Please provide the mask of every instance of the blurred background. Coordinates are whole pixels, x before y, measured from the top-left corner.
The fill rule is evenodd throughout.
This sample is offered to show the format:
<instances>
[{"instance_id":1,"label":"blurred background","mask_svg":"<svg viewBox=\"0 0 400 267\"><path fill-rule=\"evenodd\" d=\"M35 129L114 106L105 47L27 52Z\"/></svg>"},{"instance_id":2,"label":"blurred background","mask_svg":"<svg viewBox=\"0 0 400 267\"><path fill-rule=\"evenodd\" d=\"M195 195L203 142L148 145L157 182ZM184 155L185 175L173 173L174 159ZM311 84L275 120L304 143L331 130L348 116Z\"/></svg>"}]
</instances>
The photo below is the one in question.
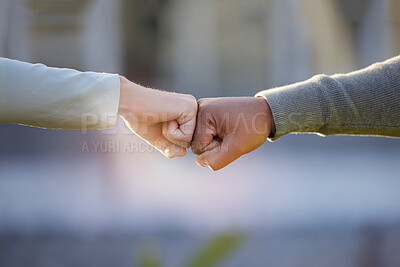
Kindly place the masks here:
<instances>
[{"instance_id":1,"label":"blurred background","mask_svg":"<svg viewBox=\"0 0 400 267\"><path fill-rule=\"evenodd\" d=\"M288 135L273 143L266 143L256 151L243 157L224 169L215 173L197 166L193 153L182 159L168 160L137 138L120 121L114 129L105 131L73 131L45 130L13 125L0 125L0 266L195 266L211 266L210 261L190 265L190 259L204 249L221 260L214 260L217 266L400 266L400 141L395 139L333 136L324 138L314 135ZM261 90L304 80L321 73L330 74L352 71L400 54L400 0L245 0L1 0L0 5L0 56L53 66L122 74L134 81L146 86L193 94L198 98L214 96L251 96Z\"/></svg>"}]
</instances>

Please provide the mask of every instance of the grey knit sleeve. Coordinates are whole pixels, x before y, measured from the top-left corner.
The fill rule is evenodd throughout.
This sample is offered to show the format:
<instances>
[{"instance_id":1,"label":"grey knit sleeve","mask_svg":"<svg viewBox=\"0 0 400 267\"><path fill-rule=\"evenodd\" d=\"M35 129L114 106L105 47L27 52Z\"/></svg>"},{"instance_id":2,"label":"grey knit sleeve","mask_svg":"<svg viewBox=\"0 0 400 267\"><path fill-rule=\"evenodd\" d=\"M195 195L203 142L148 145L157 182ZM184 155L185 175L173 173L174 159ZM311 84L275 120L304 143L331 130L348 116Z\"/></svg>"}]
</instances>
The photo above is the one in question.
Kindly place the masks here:
<instances>
[{"instance_id":1,"label":"grey knit sleeve","mask_svg":"<svg viewBox=\"0 0 400 267\"><path fill-rule=\"evenodd\" d=\"M255 95L265 98L269 104L274 117L276 130L274 135L269 138L270 142L276 140L288 133L316 133L324 136L337 134L350 135L369 135L393 137L400 137L400 55L381 63L377 63L361 70L347 74L339 74L331 76L323 75L318 75L304 82L263 91Z\"/></svg>"}]
</instances>

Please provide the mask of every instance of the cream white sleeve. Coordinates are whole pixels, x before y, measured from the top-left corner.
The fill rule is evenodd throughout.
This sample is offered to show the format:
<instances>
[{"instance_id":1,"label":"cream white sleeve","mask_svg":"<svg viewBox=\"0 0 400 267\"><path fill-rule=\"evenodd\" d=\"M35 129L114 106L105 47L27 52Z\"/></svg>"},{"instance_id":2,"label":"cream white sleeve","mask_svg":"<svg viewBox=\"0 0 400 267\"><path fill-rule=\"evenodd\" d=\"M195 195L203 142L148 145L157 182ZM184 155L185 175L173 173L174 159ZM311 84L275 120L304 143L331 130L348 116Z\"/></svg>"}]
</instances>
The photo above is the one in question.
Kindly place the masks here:
<instances>
[{"instance_id":1,"label":"cream white sleeve","mask_svg":"<svg viewBox=\"0 0 400 267\"><path fill-rule=\"evenodd\" d=\"M116 124L120 92L120 80L118 74L114 74L87 72L81 72L70 69L51 68L41 64L31 64L10 59L0 58L0 124L19 124L45 128L64 129L103 129L110 128Z\"/></svg>"}]
</instances>

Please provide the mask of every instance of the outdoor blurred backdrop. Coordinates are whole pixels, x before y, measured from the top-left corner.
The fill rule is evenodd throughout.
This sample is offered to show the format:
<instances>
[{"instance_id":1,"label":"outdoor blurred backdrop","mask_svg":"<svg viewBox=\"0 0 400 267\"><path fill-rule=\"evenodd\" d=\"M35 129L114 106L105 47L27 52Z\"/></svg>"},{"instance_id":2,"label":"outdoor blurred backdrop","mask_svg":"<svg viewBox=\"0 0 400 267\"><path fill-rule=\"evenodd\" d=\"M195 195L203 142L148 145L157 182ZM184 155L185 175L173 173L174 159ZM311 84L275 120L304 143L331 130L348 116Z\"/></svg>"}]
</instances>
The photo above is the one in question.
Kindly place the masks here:
<instances>
[{"instance_id":1,"label":"outdoor blurred backdrop","mask_svg":"<svg viewBox=\"0 0 400 267\"><path fill-rule=\"evenodd\" d=\"M183 266L204 247L217 247L212 257L233 248L233 252L219 262L218 266L368 266L400 266L400 140L395 139L304 135L288 135L273 143L266 143L256 151L243 157L217 173L197 167L193 153L184 158L170 160L153 150L135 136L120 121L113 130L84 132L36 129L22 126L0 125L0 266L150 266L158 261L164 266L176 267ZM321 73L331 74L355 70L400 54L400 0L111 0L0 0L0 56L31 62L88 71L119 73L140 84L172 91L194 94L197 98L215 96L252 96L261 90L304 80Z\"/></svg>"}]
</instances>

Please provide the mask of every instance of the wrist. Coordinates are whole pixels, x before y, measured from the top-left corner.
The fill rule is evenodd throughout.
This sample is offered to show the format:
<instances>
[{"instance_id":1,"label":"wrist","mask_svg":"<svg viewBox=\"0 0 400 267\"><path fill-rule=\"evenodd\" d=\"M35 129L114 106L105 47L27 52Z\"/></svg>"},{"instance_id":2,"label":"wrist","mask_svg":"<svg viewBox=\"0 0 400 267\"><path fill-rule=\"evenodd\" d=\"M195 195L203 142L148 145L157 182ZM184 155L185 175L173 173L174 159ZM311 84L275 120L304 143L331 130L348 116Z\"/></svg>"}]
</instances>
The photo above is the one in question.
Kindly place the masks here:
<instances>
[{"instance_id":1,"label":"wrist","mask_svg":"<svg viewBox=\"0 0 400 267\"><path fill-rule=\"evenodd\" d=\"M120 98L118 110L118 115L123 116L131 112L129 102L131 91L131 83L129 80L122 76L120 76Z\"/></svg>"},{"instance_id":2,"label":"wrist","mask_svg":"<svg viewBox=\"0 0 400 267\"><path fill-rule=\"evenodd\" d=\"M274 136L275 134L275 124L274 119L271 108L270 108L269 104L265 98L260 96L257 96L257 98L263 99L264 107L265 113L266 111L267 122L267 126L268 132L267 134L269 138Z\"/></svg>"},{"instance_id":3,"label":"wrist","mask_svg":"<svg viewBox=\"0 0 400 267\"><path fill-rule=\"evenodd\" d=\"M120 100L119 104L118 115L123 117L132 116L138 116L140 117L145 110L149 97L149 89L141 86L135 83L130 81L124 77L120 75Z\"/></svg>"}]
</instances>

